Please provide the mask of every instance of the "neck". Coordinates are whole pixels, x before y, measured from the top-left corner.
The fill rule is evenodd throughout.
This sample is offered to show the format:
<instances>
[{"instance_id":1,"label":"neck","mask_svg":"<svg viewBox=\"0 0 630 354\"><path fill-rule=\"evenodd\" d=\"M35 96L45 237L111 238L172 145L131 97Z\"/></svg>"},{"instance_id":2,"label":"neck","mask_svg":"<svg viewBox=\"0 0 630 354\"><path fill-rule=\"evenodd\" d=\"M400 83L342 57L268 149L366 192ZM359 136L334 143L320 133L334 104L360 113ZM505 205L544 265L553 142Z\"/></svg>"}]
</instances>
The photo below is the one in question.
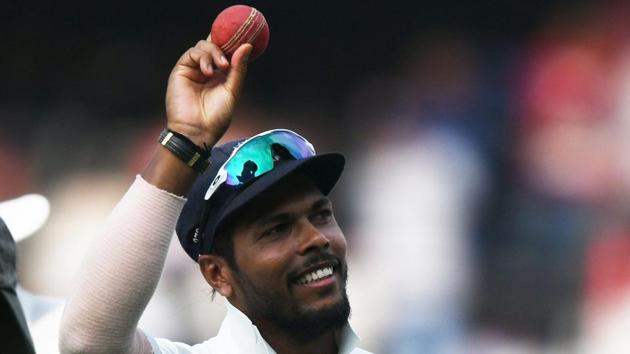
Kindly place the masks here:
<instances>
[{"instance_id":1,"label":"neck","mask_svg":"<svg viewBox=\"0 0 630 354\"><path fill-rule=\"evenodd\" d=\"M338 348L336 343L334 330L328 330L315 339L307 341L300 341L295 339L291 334L286 332L267 323L256 324L262 336L278 354L334 354L338 353Z\"/></svg>"}]
</instances>

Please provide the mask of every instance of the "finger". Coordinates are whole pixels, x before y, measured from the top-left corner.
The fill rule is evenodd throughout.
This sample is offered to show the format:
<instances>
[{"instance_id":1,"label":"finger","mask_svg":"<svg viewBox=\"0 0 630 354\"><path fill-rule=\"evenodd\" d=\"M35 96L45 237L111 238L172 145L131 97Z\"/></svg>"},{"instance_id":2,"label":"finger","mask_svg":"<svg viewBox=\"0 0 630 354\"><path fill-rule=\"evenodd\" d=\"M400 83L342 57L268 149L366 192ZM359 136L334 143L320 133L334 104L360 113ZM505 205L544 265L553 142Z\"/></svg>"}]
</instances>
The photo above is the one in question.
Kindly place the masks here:
<instances>
[{"instance_id":1,"label":"finger","mask_svg":"<svg viewBox=\"0 0 630 354\"><path fill-rule=\"evenodd\" d=\"M212 53L212 49L198 43L195 47L191 48L181 56L177 63L176 68L192 69L194 71L200 71L205 76L211 77L214 71L213 66L214 59ZM220 49L216 48L215 52Z\"/></svg>"},{"instance_id":2,"label":"finger","mask_svg":"<svg viewBox=\"0 0 630 354\"><path fill-rule=\"evenodd\" d=\"M228 74L226 81L226 87L232 92L234 96L237 96L240 91L243 82L246 75L248 60L249 56L253 50L253 46L250 44L242 44L233 54L231 60L231 68Z\"/></svg>"},{"instance_id":3,"label":"finger","mask_svg":"<svg viewBox=\"0 0 630 354\"><path fill-rule=\"evenodd\" d=\"M225 71L229 68L229 63L224 54L218 46L211 42L206 40L202 40L197 43L196 48L200 49L206 52L210 53L213 60L213 64Z\"/></svg>"},{"instance_id":4,"label":"finger","mask_svg":"<svg viewBox=\"0 0 630 354\"><path fill-rule=\"evenodd\" d=\"M185 75L193 75L196 77L212 76L212 67L211 62L205 57L209 56L201 50L195 47L192 47L185 52L180 58L174 68L172 72L182 72L187 74Z\"/></svg>"},{"instance_id":5,"label":"finger","mask_svg":"<svg viewBox=\"0 0 630 354\"><path fill-rule=\"evenodd\" d=\"M196 62L196 67L200 69L204 75L209 77L213 75L213 69L212 58L210 53L196 47L190 51L190 57L194 64Z\"/></svg>"},{"instance_id":6,"label":"finger","mask_svg":"<svg viewBox=\"0 0 630 354\"><path fill-rule=\"evenodd\" d=\"M208 80L208 76L200 69L200 65L198 62L201 58L194 54L193 53L194 48L191 48L184 52L171 71L169 78L169 80L173 78L182 76L188 79L198 83L202 83Z\"/></svg>"}]
</instances>

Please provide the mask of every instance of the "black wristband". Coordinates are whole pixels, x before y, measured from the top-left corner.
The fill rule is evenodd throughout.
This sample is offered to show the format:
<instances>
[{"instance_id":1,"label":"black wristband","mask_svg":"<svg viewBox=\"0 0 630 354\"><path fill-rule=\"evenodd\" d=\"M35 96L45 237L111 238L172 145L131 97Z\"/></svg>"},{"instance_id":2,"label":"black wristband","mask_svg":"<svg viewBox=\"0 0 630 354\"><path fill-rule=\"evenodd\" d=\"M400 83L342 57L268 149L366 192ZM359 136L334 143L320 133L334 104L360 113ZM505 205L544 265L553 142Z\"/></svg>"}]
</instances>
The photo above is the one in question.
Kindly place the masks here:
<instances>
[{"instance_id":1,"label":"black wristband","mask_svg":"<svg viewBox=\"0 0 630 354\"><path fill-rule=\"evenodd\" d=\"M209 165L208 159L210 156L210 149L206 147L205 149L196 145L189 139L183 135L174 131L168 129L164 129L159 136L158 142L194 170L200 174L204 172Z\"/></svg>"}]
</instances>

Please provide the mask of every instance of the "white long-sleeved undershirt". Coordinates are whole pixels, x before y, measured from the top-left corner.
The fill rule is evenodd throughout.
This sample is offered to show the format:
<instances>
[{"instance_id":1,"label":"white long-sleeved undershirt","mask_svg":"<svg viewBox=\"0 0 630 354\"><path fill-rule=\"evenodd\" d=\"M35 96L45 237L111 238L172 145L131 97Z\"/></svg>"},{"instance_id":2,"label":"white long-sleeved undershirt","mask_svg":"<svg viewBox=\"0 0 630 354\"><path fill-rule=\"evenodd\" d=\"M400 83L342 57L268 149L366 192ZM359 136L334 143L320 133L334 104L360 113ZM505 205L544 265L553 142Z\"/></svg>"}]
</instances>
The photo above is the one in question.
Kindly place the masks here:
<instances>
[{"instance_id":1,"label":"white long-sleeved undershirt","mask_svg":"<svg viewBox=\"0 0 630 354\"><path fill-rule=\"evenodd\" d=\"M158 283L177 220L186 199L159 189L138 176L135 181L108 218L103 228L93 241L89 250L82 263L73 291L67 302L62 319L59 344L61 353L151 353L151 347L145 336L136 326Z\"/></svg>"}]
</instances>

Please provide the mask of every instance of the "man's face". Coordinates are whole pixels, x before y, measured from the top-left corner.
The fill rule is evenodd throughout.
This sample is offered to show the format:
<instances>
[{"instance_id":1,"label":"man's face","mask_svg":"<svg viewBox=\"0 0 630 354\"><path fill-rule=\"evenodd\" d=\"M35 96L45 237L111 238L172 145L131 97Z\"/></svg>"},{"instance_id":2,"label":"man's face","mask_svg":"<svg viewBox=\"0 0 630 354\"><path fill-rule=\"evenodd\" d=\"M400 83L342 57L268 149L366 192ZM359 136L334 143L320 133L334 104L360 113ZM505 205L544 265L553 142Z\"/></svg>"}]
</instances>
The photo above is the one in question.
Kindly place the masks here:
<instances>
[{"instance_id":1,"label":"man's face","mask_svg":"<svg viewBox=\"0 0 630 354\"><path fill-rule=\"evenodd\" d=\"M350 310L346 292L347 266L345 261L346 247L345 238L334 217L331 202L314 185L309 179L301 175L291 177L260 196L241 213L233 232L234 255L238 270L234 270L236 303L257 325L268 323L288 331L298 339L305 340L314 339L326 330L342 326L347 320Z\"/></svg>"}]
</instances>

